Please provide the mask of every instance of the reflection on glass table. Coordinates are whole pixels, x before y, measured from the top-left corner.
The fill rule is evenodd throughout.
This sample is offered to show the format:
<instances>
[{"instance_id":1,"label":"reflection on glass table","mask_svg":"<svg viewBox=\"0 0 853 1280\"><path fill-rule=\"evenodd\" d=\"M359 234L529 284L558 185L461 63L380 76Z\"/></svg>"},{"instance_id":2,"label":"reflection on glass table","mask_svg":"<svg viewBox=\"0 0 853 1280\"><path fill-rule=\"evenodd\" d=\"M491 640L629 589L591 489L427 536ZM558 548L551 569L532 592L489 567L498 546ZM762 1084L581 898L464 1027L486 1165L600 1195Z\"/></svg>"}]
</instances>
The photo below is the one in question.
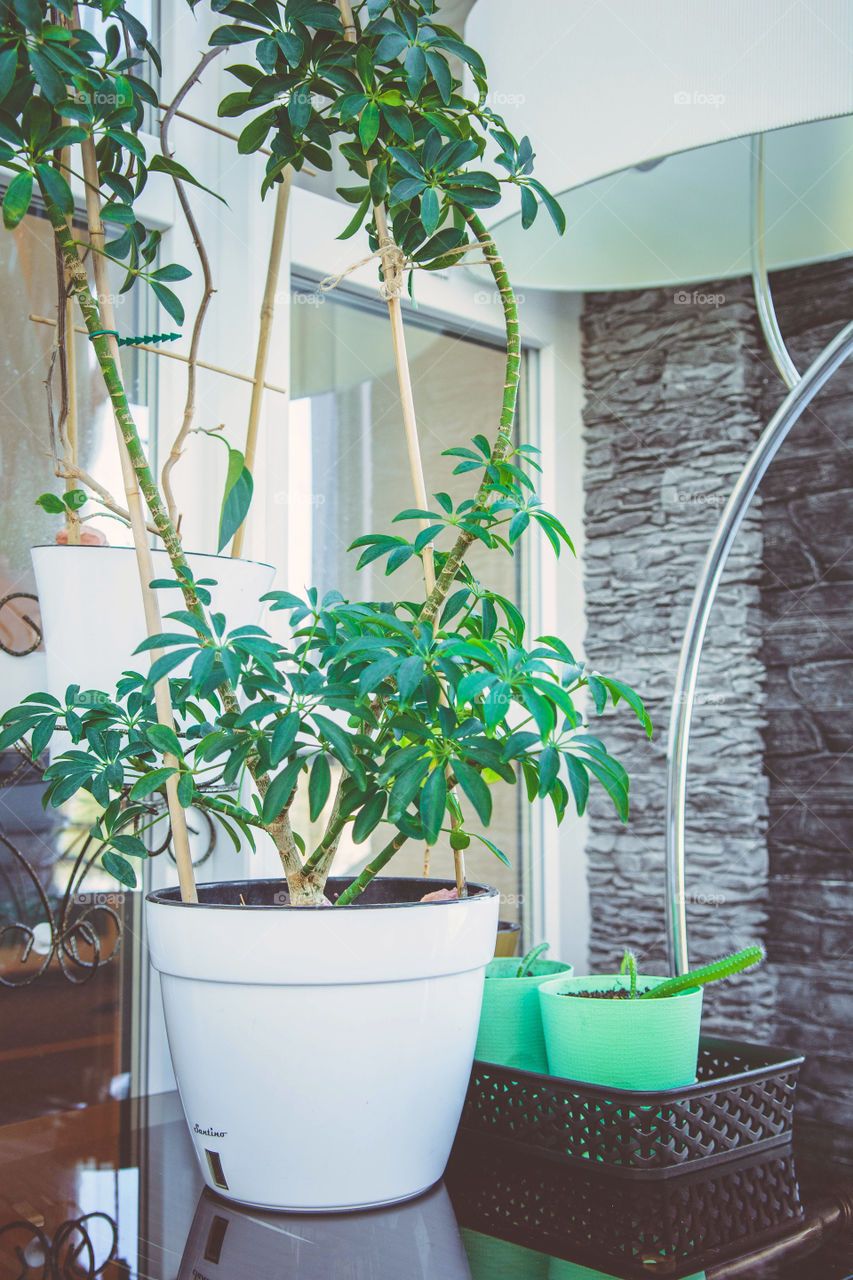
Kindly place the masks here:
<instances>
[{"instance_id":1,"label":"reflection on glass table","mask_svg":"<svg viewBox=\"0 0 853 1280\"><path fill-rule=\"evenodd\" d=\"M523 1157L508 1148L460 1138L444 1181L416 1200L382 1210L353 1214L274 1214L237 1207L203 1188L176 1095L161 1095L146 1101L108 1103L0 1127L0 1280L81 1280L101 1275L104 1280L360 1280L630 1280L634 1276L663 1275L686 1280L847 1280L853 1270L853 1190L829 1179L822 1188L807 1182L801 1196L790 1150L784 1145L750 1162L640 1187L562 1167L546 1157Z\"/></svg>"}]
</instances>

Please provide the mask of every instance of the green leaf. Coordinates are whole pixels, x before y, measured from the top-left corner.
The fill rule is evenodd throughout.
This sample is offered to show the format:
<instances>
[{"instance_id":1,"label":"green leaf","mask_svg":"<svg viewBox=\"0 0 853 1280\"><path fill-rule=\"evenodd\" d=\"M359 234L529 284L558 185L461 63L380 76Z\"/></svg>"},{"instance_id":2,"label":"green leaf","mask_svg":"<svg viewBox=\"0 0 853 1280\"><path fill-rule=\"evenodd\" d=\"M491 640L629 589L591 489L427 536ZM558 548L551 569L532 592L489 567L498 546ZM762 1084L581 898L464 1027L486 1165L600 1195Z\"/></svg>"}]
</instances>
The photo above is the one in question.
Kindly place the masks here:
<instances>
[{"instance_id":1,"label":"green leaf","mask_svg":"<svg viewBox=\"0 0 853 1280\"><path fill-rule=\"evenodd\" d=\"M311 717L322 735L330 743L334 753L343 765L351 772L359 768L349 736L345 730L338 724L324 716L314 712Z\"/></svg>"},{"instance_id":2,"label":"green leaf","mask_svg":"<svg viewBox=\"0 0 853 1280\"><path fill-rule=\"evenodd\" d=\"M521 186L520 190L521 198L522 228L527 229L535 222L538 211L538 203L534 195L527 186Z\"/></svg>"},{"instance_id":3,"label":"green leaf","mask_svg":"<svg viewBox=\"0 0 853 1280\"><path fill-rule=\"evenodd\" d=\"M248 513L251 503L253 491L253 481L251 473L245 465L243 453L228 446L229 461L220 519L217 551L221 552L242 525Z\"/></svg>"},{"instance_id":4,"label":"green leaf","mask_svg":"<svg viewBox=\"0 0 853 1280\"><path fill-rule=\"evenodd\" d=\"M453 760L452 767L455 775L463 791L473 806L483 824L487 826L491 820L492 806L492 796L489 788L478 771L460 760Z\"/></svg>"},{"instance_id":5,"label":"green leaf","mask_svg":"<svg viewBox=\"0 0 853 1280\"><path fill-rule=\"evenodd\" d=\"M38 163L36 170L42 186L47 195L66 217L71 217L74 212L74 200L69 184L59 171L48 165Z\"/></svg>"},{"instance_id":6,"label":"green leaf","mask_svg":"<svg viewBox=\"0 0 853 1280\"><path fill-rule=\"evenodd\" d=\"M183 754L181 745L175 732L170 726L156 724L147 727L145 733L148 740L154 747L162 753L169 753L180 758Z\"/></svg>"},{"instance_id":7,"label":"green leaf","mask_svg":"<svg viewBox=\"0 0 853 1280\"><path fill-rule=\"evenodd\" d=\"M529 185L538 192L559 234L564 234L566 226L566 216L564 210L557 200L539 181L531 179Z\"/></svg>"},{"instance_id":8,"label":"green leaf","mask_svg":"<svg viewBox=\"0 0 853 1280\"><path fill-rule=\"evenodd\" d=\"M282 771L273 778L263 800L262 817L265 824L270 824L277 819L289 801L303 763L301 759L297 758L289 763Z\"/></svg>"},{"instance_id":9,"label":"green leaf","mask_svg":"<svg viewBox=\"0 0 853 1280\"><path fill-rule=\"evenodd\" d=\"M619 697L623 698L632 709L644 727L648 737L653 735L653 725L650 717L646 711L641 699L634 690L620 681L610 678L600 677L601 681L610 689L614 704L618 703Z\"/></svg>"},{"instance_id":10,"label":"green leaf","mask_svg":"<svg viewBox=\"0 0 853 1280\"><path fill-rule=\"evenodd\" d=\"M130 857L135 857L144 858L148 856L148 852L142 840L138 836L119 834L111 837L110 844L121 853Z\"/></svg>"},{"instance_id":11,"label":"green leaf","mask_svg":"<svg viewBox=\"0 0 853 1280\"><path fill-rule=\"evenodd\" d=\"M427 843L432 846L438 838L445 813L447 800L447 788L444 770L441 765L436 765L428 777L421 792L419 808Z\"/></svg>"},{"instance_id":12,"label":"green leaf","mask_svg":"<svg viewBox=\"0 0 853 1280\"><path fill-rule=\"evenodd\" d=\"M134 800L142 799L160 788L168 778L174 775L176 771L174 768L162 768L153 771L139 779L130 790L130 798Z\"/></svg>"},{"instance_id":13,"label":"green leaf","mask_svg":"<svg viewBox=\"0 0 853 1280\"><path fill-rule=\"evenodd\" d=\"M185 314L183 305L175 293L157 281L150 280L152 290L169 315L179 325L183 324Z\"/></svg>"},{"instance_id":14,"label":"green leaf","mask_svg":"<svg viewBox=\"0 0 853 1280\"><path fill-rule=\"evenodd\" d=\"M425 665L423 659L416 654L405 659L400 666L397 675L397 681L400 697L405 701L409 701L418 688L424 675Z\"/></svg>"},{"instance_id":15,"label":"green leaf","mask_svg":"<svg viewBox=\"0 0 853 1280\"><path fill-rule=\"evenodd\" d=\"M195 657L197 652L195 648L176 649L151 663L148 673L148 681L153 685L185 661Z\"/></svg>"},{"instance_id":16,"label":"green leaf","mask_svg":"<svg viewBox=\"0 0 853 1280\"><path fill-rule=\"evenodd\" d=\"M0 54L0 102L8 94L14 82L17 64L17 50L13 47Z\"/></svg>"},{"instance_id":17,"label":"green leaf","mask_svg":"<svg viewBox=\"0 0 853 1280\"><path fill-rule=\"evenodd\" d=\"M352 831L353 842L359 844L366 840L381 820L384 812L387 799L385 791L380 791L369 798L358 813L354 821Z\"/></svg>"},{"instance_id":18,"label":"green leaf","mask_svg":"<svg viewBox=\"0 0 853 1280\"><path fill-rule=\"evenodd\" d=\"M315 757L311 770L308 789L309 803L309 814L312 822L316 821L320 815L328 799L331 785L331 770L325 754L321 753Z\"/></svg>"},{"instance_id":19,"label":"green leaf","mask_svg":"<svg viewBox=\"0 0 853 1280\"><path fill-rule=\"evenodd\" d=\"M578 815L582 816L585 810L590 786L588 774L582 763L569 753L564 753L564 758L567 768L570 783L575 802Z\"/></svg>"},{"instance_id":20,"label":"green leaf","mask_svg":"<svg viewBox=\"0 0 853 1280\"><path fill-rule=\"evenodd\" d=\"M444 103L449 104L452 94L452 78L449 66L445 58L436 50L427 48L425 52L426 62L438 86L440 94Z\"/></svg>"},{"instance_id":21,"label":"green leaf","mask_svg":"<svg viewBox=\"0 0 853 1280\"><path fill-rule=\"evenodd\" d=\"M337 238L343 240L349 238L356 233L361 226L371 203L371 198L369 190L363 198L356 212L344 230Z\"/></svg>"},{"instance_id":22,"label":"green leaf","mask_svg":"<svg viewBox=\"0 0 853 1280\"><path fill-rule=\"evenodd\" d=\"M274 122L273 113L265 112L248 123L240 134L238 141L238 151L242 154L248 154L257 150L264 144L268 133Z\"/></svg>"},{"instance_id":23,"label":"green leaf","mask_svg":"<svg viewBox=\"0 0 853 1280\"><path fill-rule=\"evenodd\" d=\"M19 224L29 209L32 197L33 185L33 176L29 173L20 173L15 176L9 184L2 202L2 211L3 223L7 230L12 230Z\"/></svg>"},{"instance_id":24,"label":"green leaf","mask_svg":"<svg viewBox=\"0 0 853 1280\"><path fill-rule=\"evenodd\" d=\"M124 857L107 849L102 855L101 861L105 870L122 884L131 889L135 888L137 884L137 878L134 870Z\"/></svg>"},{"instance_id":25,"label":"green leaf","mask_svg":"<svg viewBox=\"0 0 853 1280\"><path fill-rule=\"evenodd\" d=\"M405 73L410 93L414 98L418 97L426 79L427 65L424 50L418 45L411 45L404 60Z\"/></svg>"},{"instance_id":26,"label":"green leaf","mask_svg":"<svg viewBox=\"0 0 853 1280\"><path fill-rule=\"evenodd\" d=\"M88 500L88 496L85 490L81 489L76 489L68 492L64 495L64 503L67 508L72 511L80 510L84 506Z\"/></svg>"},{"instance_id":27,"label":"green leaf","mask_svg":"<svg viewBox=\"0 0 853 1280\"><path fill-rule=\"evenodd\" d=\"M40 506L46 513L56 515L65 513L65 505L60 496L52 493L43 493L36 500L34 504Z\"/></svg>"},{"instance_id":28,"label":"green leaf","mask_svg":"<svg viewBox=\"0 0 853 1280\"><path fill-rule=\"evenodd\" d=\"M421 219L426 233L429 237L437 230L441 217L439 199L435 188L429 187L423 193L421 201Z\"/></svg>"},{"instance_id":29,"label":"green leaf","mask_svg":"<svg viewBox=\"0 0 853 1280\"><path fill-rule=\"evenodd\" d=\"M184 808L189 807L192 802L194 791L194 780L192 774L184 772L180 776L177 786L177 798L180 805Z\"/></svg>"},{"instance_id":30,"label":"green leaf","mask_svg":"<svg viewBox=\"0 0 853 1280\"><path fill-rule=\"evenodd\" d=\"M491 840L480 834L472 832L472 836L478 840L488 848L502 863L508 867L512 866L511 862L507 855L494 844Z\"/></svg>"},{"instance_id":31,"label":"green leaf","mask_svg":"<svg viewBox=\"0 0 853 1280\"><path fill-rule=\"evenodd\" d=\"M295 711L287 714L277 723L272 735L270 747L270 755L272 767L277 768L294 743L300 722L299 713Z\"/></svg>"},{"instance_id":32,"label":"green leaf","mask_svg":"<svg viewBox=\"0 0 853 1280\"><path fill-rule=\"evenodd\" d=\"M380 106L373 102L368 102L360 118L358 127L359 137L364 152L368 152L378 136L381 120Z\"/></svg>"},{"instance_id":33,"label":"green leaf","mask_svg":"<svg viewBox=\"0 0 853 1280\"><path fill-rule=\"evenodd\" d=\"M64 77L49 58L37 48L31 47L27 50L31 69L42 90L45 97L51 104L56 104L64 100L68 96Z\"/></svg>"},{"instance_id":34,"label":"green leaf","mask_svg":"<svg viewBox=\"0 0 853 1280\"><path fill-rule=\"evenodd\" d=\"M539 763L539 787L538 794L540 798L546 796L550 791L559 773L560 757L559 753L553 745L547 745L541 753Z\"/></svg>"}]
</instances>

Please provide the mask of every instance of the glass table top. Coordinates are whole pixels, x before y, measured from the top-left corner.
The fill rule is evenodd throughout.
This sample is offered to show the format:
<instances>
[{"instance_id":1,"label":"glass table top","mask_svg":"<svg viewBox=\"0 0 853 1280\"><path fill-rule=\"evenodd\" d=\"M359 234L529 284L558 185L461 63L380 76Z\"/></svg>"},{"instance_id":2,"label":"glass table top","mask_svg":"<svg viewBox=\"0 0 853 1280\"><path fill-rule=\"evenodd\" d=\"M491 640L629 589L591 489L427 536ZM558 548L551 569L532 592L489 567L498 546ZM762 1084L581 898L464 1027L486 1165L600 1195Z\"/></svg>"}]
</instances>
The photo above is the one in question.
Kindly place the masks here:
<instances>
[{"instance_id":1,"label":"glass table top","mask_svg":"<svg viewBox=\"0 0 853 1280\"><path fill-rule=\"evenodd\" d=\"M630 1280L633 1276L664 1275L684 1280L846 1280L853 1275L853 1187L828 1171L795 1169L790 1147L778 1147L745 1161L655 1183L597 1176L478 1139L459 1138L444 1180L415 1201L385 1209L334 1215L273 1214L234 1206L204 1188L176 1096L102 1104L0 1127L0 1276L24 1280L121 1280L475 1280Z\"/></svg>"}]
</instances>

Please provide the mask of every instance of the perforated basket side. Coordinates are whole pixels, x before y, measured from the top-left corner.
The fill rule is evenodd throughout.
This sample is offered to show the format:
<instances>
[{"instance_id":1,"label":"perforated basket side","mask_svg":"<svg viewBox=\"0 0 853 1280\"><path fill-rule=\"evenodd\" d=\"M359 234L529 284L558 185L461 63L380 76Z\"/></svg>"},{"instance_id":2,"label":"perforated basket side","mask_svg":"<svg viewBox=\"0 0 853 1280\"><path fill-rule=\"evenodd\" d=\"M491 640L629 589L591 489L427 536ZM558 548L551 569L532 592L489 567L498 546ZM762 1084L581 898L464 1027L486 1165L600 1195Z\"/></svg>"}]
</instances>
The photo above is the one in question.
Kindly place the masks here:
<instances>
[{"instance_id":1,"label":"perforated basket side","mask_svg":"<svg viewBox=\"0 0 853 1280\"><path fill-rule=\"evenodd\" d=\"M788 1233L801 1219L803 1214L790 1144L715 1169L683 1173L675 1180L630 1183L598 1168L555 1167L548 1159L515 1156L506 1146L486 1139L461 1136L448 1169L448 1183L461 1224L565 1257L636 1277L688 1267L699 1268ZM481 1177L484 1166L489 1170L488 1178Z\"/></svg>"},{"instance_id":2,"label":"perforated basket side","mask_svg":"<svg viewBox=\"0 0 853 1280\"><path fill-rule=\"evenodd\" d=\"M475 1062L461 1123L464 1130L486 1135L575 1164L598 1163L632 1177L668 1177L687 1166L715 1164L785 1142L792 1130L795 1088L801 1060L780 1051L710 1039L701 1046L698 1083L677 1090L649 1093L615 1090Z\"/></svg>"}]
</instances>

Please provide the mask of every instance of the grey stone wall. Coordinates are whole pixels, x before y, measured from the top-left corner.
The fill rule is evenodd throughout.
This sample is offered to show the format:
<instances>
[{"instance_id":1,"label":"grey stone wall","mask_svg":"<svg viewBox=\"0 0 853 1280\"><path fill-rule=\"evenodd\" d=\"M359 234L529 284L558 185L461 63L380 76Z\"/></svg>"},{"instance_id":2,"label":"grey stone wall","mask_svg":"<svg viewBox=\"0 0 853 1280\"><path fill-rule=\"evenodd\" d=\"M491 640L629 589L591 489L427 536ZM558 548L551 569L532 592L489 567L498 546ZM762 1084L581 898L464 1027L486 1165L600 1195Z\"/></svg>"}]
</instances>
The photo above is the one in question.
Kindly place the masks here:
<instances>
[{"instance_id":1,"label":"grey stone wall","mask_svg":"<svg viewBox=\"0 0 853 1280\"><path fill-rule=\"evenodd\" d=\"M853 367L846 363L793 432L768 473L763 488L762 659L767 670L765 767L768 780L768 951L777 982L776 1031L778 1040L801 1047L808 1055L799 1104L823 1146L849 1158L853 1131L853 965L853 547ZM853 292L853 264L845 261L779 274L773 283L780 323L798 367L803 370L850 317ZM768 416L779 401L779 390L768 378L763 392L764 413Z\"/></svg>"},{"instance_id":2,"label":"grey stone wall","mask_svg":"<svg viewBox=\"0 0 853 1280\"><path fill-rule=\"evenodd\" d=\"M666 732L679 648L699 568L718 516L744 459L761 428L754 365L756 337L750 287L744 281L707 284L697 294L667 290L588 295L582 321L585 384L587 656L606 673L616 673L641 691L657 728L648 744L622 711L607 726L608 743L627 767L631 780L631 821L623 828L599 796L592 803L590 844L591 956L596 967L613 962L630 943L651 972L660 971L665 957L664 892L664 816ZM762 772L764 711L759 582L762 543L759 508L753 509L741 533L719 592L704 651L693 728L687 821L688 911L692 960L700 962L765 936L767 784ZM707 1025L767 1034L772 1004L772 984L766 971L708 994Z\"/></svg>"},{"instance_id":3,"label":"grey stone wall","mask_svg":"<svg viewBox=\"0 0 853 1280\"><path fill-rule=\"evenodd\" d=\"M853 949L853 863L851 859L850 680L853 650L850 496L853 368L848 367L821 396L809 420L801 422L772 469L742 529L721 583L704 648L691 740L687 818L687 911L692 962L701 962L758 939L768 946L768 964L706 994L706 1030L800 1046L811 1055L799 1110L840 1156L853 1134L848 1062L853 1043L853 983L843 957ZM606 726L607 740L631 776L631 821L623 828L602 797L592 801L589 850L593 966L611 966L628 943L654 972L664 963L664 819L666 738L678 653L695 584L710 538L733 481L785 391L762 343L748 280L705 283L698 289L588 295L582 319L585 390L587 655L596 665L633 683L646 699L657 729L649 745L621 711ZM783 331L804 366L849 317L853 267L848 262L781 273L774 281Z\"/></svg>"}]
</instances>

